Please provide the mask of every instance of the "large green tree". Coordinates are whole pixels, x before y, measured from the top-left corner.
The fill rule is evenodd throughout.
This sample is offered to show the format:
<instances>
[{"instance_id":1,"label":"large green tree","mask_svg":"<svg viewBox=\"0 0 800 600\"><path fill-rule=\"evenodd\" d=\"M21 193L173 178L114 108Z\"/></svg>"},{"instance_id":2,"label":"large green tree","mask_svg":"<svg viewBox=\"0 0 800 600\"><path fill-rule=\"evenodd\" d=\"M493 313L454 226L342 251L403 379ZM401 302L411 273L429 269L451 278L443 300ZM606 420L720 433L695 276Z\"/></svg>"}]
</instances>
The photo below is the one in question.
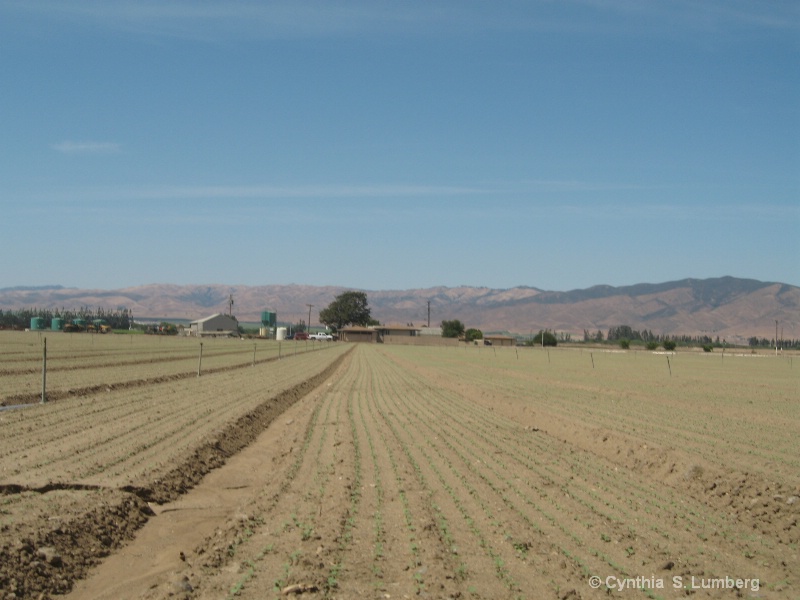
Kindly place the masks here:
<instances>
[{"instance_id":1,"label":"large green tree","mask_svg":"<svg viewBox=\"0 0 800 600\"><path fill-rule=\"evenodd\" d=\"M453 320L445 320L441 322L442 332L442 337L449 338L457 338L465 334L465 326L459 319L455 319Z\"/></svg>"},{"instance_id":2,"label":"large green tree","mask_svg":"<svg viewBox=\"0 0 800 600\"><path fill-rule=\"evenodd\" d=\"M367 297L365 292L349 291L338 295L330 305L320 311L319 316L320 322L332 327L337 331L343 327L350 325L366 326L374 322L371 317L370 309L368 305Z\"/></svg>"}]
</instances>

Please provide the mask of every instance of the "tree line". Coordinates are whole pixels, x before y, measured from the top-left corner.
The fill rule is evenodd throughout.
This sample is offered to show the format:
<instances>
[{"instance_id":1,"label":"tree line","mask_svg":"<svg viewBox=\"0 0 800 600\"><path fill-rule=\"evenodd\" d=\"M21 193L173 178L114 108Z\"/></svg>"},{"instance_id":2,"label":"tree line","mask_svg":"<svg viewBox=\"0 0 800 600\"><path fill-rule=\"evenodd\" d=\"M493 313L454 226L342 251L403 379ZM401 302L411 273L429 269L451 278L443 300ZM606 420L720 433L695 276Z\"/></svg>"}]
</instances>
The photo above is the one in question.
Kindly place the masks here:
<instances>
[{"instance_id":1,"label":"tree line","mask_svg":"<svg viewBox=\"0 0 800 600\"><path fill-rule=\"evenodd\" d=\"M728 343L718 335L714 337L705 334L697 335L673 334L655 334L650 330L637 330L627 325L619 325L610 328L606 334L599 330L593 333L588 330L584 329L584 342L602 342L639 341L646 343L651 342L662 344L666 341L684 345L692 345L722 347ZM750 347L775 347L775 339L752 337L747 340ZM800 340L783 340L778 342L779 346L785 348L800 348Z\"/></svg>"},{"instance_id":2,"label":"tree line","mask_svg":"<svg viewBox=\"0 0 800 600\"><path fill-rule=\"evenodd\" d=\"M0 310L0 328L21 330L30 327L32 318L40 318L45 329L51 329L53 319L61 319L64 325L77 319L82 319L89 324L95 320L101 319L113 329L129 329L133 321L133 317L130 310L125 308L110 310L100 307L93 309L86 307L82 307L76 310L63 308L56 309L25 308L17 310Z\"/></svg>"}]
</instances>

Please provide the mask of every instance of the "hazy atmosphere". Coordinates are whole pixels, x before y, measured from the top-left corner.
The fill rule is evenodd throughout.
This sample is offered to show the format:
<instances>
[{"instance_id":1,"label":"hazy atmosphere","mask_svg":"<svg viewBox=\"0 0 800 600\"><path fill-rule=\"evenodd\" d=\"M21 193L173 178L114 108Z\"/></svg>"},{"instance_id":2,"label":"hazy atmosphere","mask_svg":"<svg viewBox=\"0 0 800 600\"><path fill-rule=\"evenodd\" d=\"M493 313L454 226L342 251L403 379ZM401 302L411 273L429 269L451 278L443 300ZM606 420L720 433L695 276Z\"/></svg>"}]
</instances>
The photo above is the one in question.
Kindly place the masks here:
<instances>
[{"instance_id":1,"label":"hazy atmosphere","mask_svg":"<svg viewBox=\"0 0 800 600\"><path fill-rule=\"evenodd\" d=\"M526 285L555 290L730 275L800 285L800 9L795 1L508 1L317 2L313 1L0 1L1 140L0 153L1 254L0 287L53 284L108 289L156 282L245 284L294 283L380 289L475 285L499 288Z\"/></svg>"}]
</instances>

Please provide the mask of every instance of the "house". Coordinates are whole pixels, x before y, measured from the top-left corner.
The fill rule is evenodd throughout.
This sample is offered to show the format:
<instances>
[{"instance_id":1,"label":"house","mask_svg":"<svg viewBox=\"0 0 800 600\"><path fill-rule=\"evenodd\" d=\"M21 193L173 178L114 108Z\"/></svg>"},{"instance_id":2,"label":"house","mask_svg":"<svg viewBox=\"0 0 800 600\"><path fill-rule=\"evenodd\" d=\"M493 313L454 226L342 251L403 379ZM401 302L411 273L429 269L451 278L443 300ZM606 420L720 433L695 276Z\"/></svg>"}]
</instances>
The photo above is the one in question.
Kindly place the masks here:
<instances>
[{"instance_id":1,"label":"house","mask_svg":"<svg viewBox=\"0 0 800 600\"><path fill-rule=\"evenodd\" d=\"M415 337L420 335L420 329L411 325L388 324L390 325L383 325L375 327L379 334L379 337L384 338L393 336L402 337Z\"/></svg>"},{"instance_id":2,"label":"house","mask_svg":"<svg viewBox=\"0 0 800 600\"><path fill-rule=\"evenodd\" d=\"M510 336L494 334L488 334L483 337L485 343L488 342L487 346L488 345L499 346L516 346L516 339Z\"/></svg>"},{"instance_id":3,"label":"house","mask_svg":"<svg viewBox=\"0 0 800 600\"><path fill-rule=\"evenodd\" d=\"M198 337L239 335L238 326L238 322L233 317L219 313L191 322L189 335Z\"/></svg>"}]
</instances>

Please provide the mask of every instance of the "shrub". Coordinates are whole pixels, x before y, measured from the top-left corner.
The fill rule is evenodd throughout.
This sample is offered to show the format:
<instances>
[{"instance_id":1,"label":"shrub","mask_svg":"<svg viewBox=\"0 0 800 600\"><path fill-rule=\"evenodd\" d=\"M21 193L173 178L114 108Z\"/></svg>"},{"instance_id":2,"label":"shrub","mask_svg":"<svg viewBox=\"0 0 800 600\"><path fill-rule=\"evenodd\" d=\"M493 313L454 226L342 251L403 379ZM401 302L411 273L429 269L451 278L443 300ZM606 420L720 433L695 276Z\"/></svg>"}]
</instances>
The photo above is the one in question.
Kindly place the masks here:
<instances>
[{"instance_id":1,"label":"shrub","mask_svg":"<svg viewBox=\"0 0 800 600\"><path fill-rule=\"evenodd\" d=\"M662 345L663 345L664 349L668 351L674 351L677 345L675 341L673 340L665 340Z\"/></svg>"},{"instance_id":2,"label":"shrub","mask_svg":"<svg viewBox=\"0 0 800 600\"><path fill-rule=\"evenodd\" d=\"M630 348L630 340L624 338L618 340L618 343L621 348L626 350Z\"/></svg>"},{"instance_id":3,"label":"shrub","mask_svg":"<svg viewBox=\"0 0 800 600\"><path fill-rule=\"evenodd\" d=\"M658 346L658 342L652 341L648 341L646 344L646 349L651 351L655 350Z\"/></svg>"},{"instance_id":4,"label":"shrub","mask_svg":"<svg viewBox=\"0 0 800 600\"><path fill-rule=\"evenodd\" d=\"M713 345L709 344L706 344L702 346L704 352L712 352L713 350Z\"/></svg>"}]
</instances>

